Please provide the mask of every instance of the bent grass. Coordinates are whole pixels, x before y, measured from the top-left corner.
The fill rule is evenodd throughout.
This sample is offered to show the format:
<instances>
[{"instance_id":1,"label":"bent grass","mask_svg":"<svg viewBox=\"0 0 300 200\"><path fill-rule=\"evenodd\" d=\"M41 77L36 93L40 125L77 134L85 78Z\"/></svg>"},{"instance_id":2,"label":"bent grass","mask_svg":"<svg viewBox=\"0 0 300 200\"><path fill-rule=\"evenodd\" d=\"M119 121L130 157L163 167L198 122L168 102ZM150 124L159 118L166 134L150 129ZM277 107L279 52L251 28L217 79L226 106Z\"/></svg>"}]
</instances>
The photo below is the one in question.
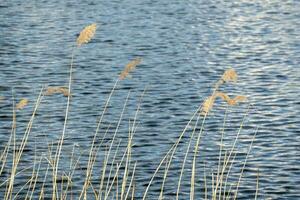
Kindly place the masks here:
<instances>
[{"instance_id":1,"label":"bent grass","mask_svg":"<svg viewBox=\"0 0 300 200\"><path fill-rule=\"evenodd\" d=\"M70 67L68 87L52 87L42 88L37 99L30 119L20 144L16 144L16 110L21 110L30 102L26 99L21 99L16 105L13 99L13 118L11 134L0 155L0 176L9 168L9 177L5 180L1 180L0 188L5 187L3 199L9 200L19 198L26 191L22 198L29 199L67 199L95 199L99 200L116 199L126 200L135 198L135 192L144 190L141 196L143 200L149 199L148 194L155 178L163 171L160 191L157 195L157 199L165 199L164 194L165 189L174 156L178 151L179 145L186 145L181 143L185 136L189 138L180 168L178 181L174 188L176 200L180 199L183 188L182 181L186 173L190 179L189 197L191 200L200 198L209 199L237 199L241 182L257 131L253 134L238 180L234 185L228 181L236 158L235 152L237 143L250 109L246 112L237 132L235 139L230 149L224 149L225 126L229 107L234 106L247 101L247 96L239 95L231 98L227 93L219 91L222 85L237 82L238 76L234 69L226 70L216 83L211 95L206 98L203 103L199 105L174 143L163 157L154 171L146 187L140 188L141 184L136 183L135 178L138 164L132 156L134 136L138 128L138 116L146 89L142 94L132 121L128 121L128 139L126 147L122 152L120 145L122 141L118 139L117 135L120 131L120 126L124 120L124 116L130 96L130 91L125 99L116 127L112 130L112 126L108 126L102 137L99 138L103 121L112 97L118 84L123 80L141 63L142 59L137 58L128 63L116 79L99 116L96 128L87 157L86 167L83 167L84 171L83 181L81 191L73 192L74 175L78 170L83 153L75 159L75 144L72 150L69 172L65 169L59 171L59 165L62 158L62 150L66 133L71 96L72 74L75 50L91 40L95 34L97 24L92 24L83 29L76 41L77 47L73 47ZM67 101L63 128L61 136L56 145L50 144L48 155L35 156L32 166L23 170L18 170L19 165L30 135L36 114L44 96L62 94L67 97ZM201 176L204 184L204 193L199 196L195 195L198 172L197 160L201 143L204 136L204 129L206 120L217 102L220 98L227 106L222 127L220 141L220 148L216 150L218 157L218 161L215 171L208 172L204 163L204 172ZM30 177L22 187L15 187L15 179L28 169L33 169ZM259 172L257 176L255 199L259 197ZM46 187L51 169L52 190ZM102 162L101 171L93 171L100 161ZM112 137L106 137L109 131L113 131ZM186 164L190 158L191 164L190 169ZM93 181L93 177L99 177L97 181ZM106 149L103 156L102 148Z\"/></svg>"}]
</instances>

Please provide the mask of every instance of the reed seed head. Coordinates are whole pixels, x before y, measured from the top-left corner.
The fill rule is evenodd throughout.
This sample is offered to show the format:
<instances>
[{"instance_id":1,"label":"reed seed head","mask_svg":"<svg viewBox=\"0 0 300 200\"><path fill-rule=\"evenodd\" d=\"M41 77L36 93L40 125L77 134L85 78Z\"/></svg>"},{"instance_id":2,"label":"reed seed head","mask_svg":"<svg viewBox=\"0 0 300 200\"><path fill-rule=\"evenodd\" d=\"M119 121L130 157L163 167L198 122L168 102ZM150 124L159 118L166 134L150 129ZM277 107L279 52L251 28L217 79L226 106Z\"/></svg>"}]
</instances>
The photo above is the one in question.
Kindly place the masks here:
<instances>
[{"instance_id":1,"label":"reed seed head","mask_svg":"<svg viewBox=\"0 0 300 200\"><path fill-rule=\"evenodd\" d=\"M233 69L230 69L226 70L222 76L222 77L221 79L225 82L236 82L238 77L236 71Z\"/></svg>"},{"instance_id":2,"label":"reed seed head","mask_svg":"<svg viewBox=\"0 0 300 200\"><path fill-rule=\"evenodd\" d=\"M240 95L235 96L237 97L231 98L226 94L222 92L216 92L215 95L216 97L220 97L221 98L225 101L226 101L228 105L232 105L230 106L236 105L240 102L243 102L247 100L247 97Z\"/></svg>"},{"instance_id":3,"label":"reed seed head","mask_svg":"<svg viewBox=\"0 0 300 200\"><path fill-rule=\"evenodd\" d=\"M19 103L16 104L16 109L19 110L23 109L28 103L28 99L21 99Z\"/></svg>"},{"instance_id":4,"label":"reed seed head","mask_svg":"<svg viewBox=\"0 0 300 200\"><path fill-rule=\"evenodd\" d=\"M231 98L226 94L222 92L215 92L214 94L207 98L204 102L202 106L201 113L201 115L207 115L209 112L213 107L215 101L217 97L218 97L225 101L228 105L232 106L236 105L240 102L243 102L247 100L247 97L240 95L237 96L233 98Z\"/></svg>"},{"instance_id":5,"label":"reed seed head","mask_svg":"<svg viewBox=\"0 0 300 200\"><path fill-rule=\"evenodd\" d=\"M217 97L219 97L225 101L228 101L230 98L228 95L222 92L216 92L215 95Z\"/></svg>"},{"instance_id":6,"label":"reed seed head","mask_svg":"<svg viewBox=\"0 0 300 200\"><path fill-rule=\"evenodd\" d=\"M237 105L238 103L247 101L247 97L239 95L233 98L226 102L230 105Z\"/></svg>"},{"instance_id":7,"label":"reed seed head","mask_svg":"<svg viewBox=\"0 0 300 200\"><path fill-rule=\"evenodd\" d=\"M119 77L120 80L122 80L126 78L129 74L129 73L135 69L137 65L141 63L142 59L141 58L137 58L133 60L126 65L124 69L121 73Z\"/></svg>"},{"instance_id":8,"label":"reed seed head","mask_svg":"<svg viewBox=\"0 0 300 200\"><path fill-rule=\"evenodd\" d=\"M92 39L96 31L97 27L98 26L94 23L90 25L85 27L81 32L78 38L77 39L77 45L79 48L82 44L87 43Z\"/></svg>"},{"instance_id":9,"label":"reed seed head","mask_svg":"<svg viewBox=\"0 0 300 200\"><path fill-rule=\"evenodd\" d=\"M207 115L212 108L214 104L216 96L215 95L211 95L213 96L208 97L204 102L202 106L201 113L199 114L203 115Z\"/></svg>"},{"instance_id":10,"label":"reed seed head","mask_svg":"<svg viewBox=\"0 0 300 200\"><path fill-rule=\"evenodd\" d=\"M63 94L65 96L71 96L71 94L69 92L67 87L48 87L44 94L45 95L61 94Z\"/></svg>"}]
</instances>

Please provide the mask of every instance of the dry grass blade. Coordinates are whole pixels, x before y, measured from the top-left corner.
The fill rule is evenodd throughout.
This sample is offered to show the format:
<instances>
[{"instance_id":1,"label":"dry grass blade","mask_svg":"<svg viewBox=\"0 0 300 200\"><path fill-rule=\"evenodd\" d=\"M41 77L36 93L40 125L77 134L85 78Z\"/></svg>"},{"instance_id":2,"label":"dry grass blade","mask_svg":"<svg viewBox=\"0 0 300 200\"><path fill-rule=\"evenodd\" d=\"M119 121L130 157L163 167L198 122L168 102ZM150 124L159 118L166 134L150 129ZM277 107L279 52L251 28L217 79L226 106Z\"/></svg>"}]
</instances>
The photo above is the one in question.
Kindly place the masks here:
<instances>
[{"instance_id":1,"label":"dry grass blade","mask_svg":"<svg viewBox=\"0 0 300 200\"><path fill-rule=\"evenodd\" d=\"M49 95L47 96L55 94L60 94L60 93L67 97L67 96L71 96L71 94L69 92L67 87L48 87L44 94L45 95Z\"/></svg>"},{"instance_id":2,"label":"dry grass blade","mask_svg":"<svg viewBox=\"0 0 300 200\"><path fill-rule=\"evenodd\" d=\"M204 178L203 176L204 181L204 185L205 199L205 200L209 199L206 197L208 196L207 193L208 195L207 186L206 173L206 167L204 162Z\"/></svg>"},{"instance_id":3,"label":"dry grass blade","mask_svg":"<svg viewBox=\"0 0 300 200\"><path fill-rule=\"evenodd\" d=\"M142 59L141 58L137 58L133 60L126 65L124 69L121 73L119 77L120 80L122 80L126 78L129 74L129 73L135 69L137 65L141 63Z\"/></svg>"},{"instance_id":4,"label":"dry grass blade","mask_svg":"<svg viewBox=\"0 0 300 200\"><path fill-rule=\"evenodd\" d=\"M257 200L259 189L259 169L257 172L257 178L256 187L255 200Z\"/></svg>"},{"instance_id":5,"label":"dry grass blade","mask_svg":"<svg viewBox=\"0 0 300 200\"><path fill-rule=\"evenodd\" d=\"M190 137L190 141L189 141L188 145L184 158L182 165L182 166L178 182L178 185L176 195L176 200L178 200L179 199L180 187L181 182L185 167L186 159L187 161L188 154L190 150L191 145L193 141L194 135L196 133L196 129L200 118L200 115L198 115L193 129L192 133Z\"/></svg>"},{"instance_id":6,"label":"dry grass blade","mask_svg":"<svg viewBox=\"0 0 300 200\"><path fill-rule=\"evenodd\" d=\"M143 196L143 200L146 200L146 197L148 193L150 187L154 179L162 165L165 161L167 157L171 154L170 158L172 159L173 156L176 150L178 145L185 134L187 132L188 128L195 117L199 112L201 108L199 107L198 107L190 119L181 133L177 140L172 146L161 160L158 166L152 176L147 186Z\"/></svg>"},{"instance_id":7,"label":"dry grass blade","mask_svg":"<svg viewBox=\"0 0 300 200\"><path fill-rule=\"evenodd\" d=\"M16 104L16 109L19 110L24 108L28 103L28 99L21 99L19 103Z\"/></svg>"},{"instance_id":8,"label":"dry grass blade","mask_svg":"<svg viewBox=\"0 0 300 200\"><path fill-rule=\"evenodd\" d=\"M91 40L95 33L97 28L97 25L94 23L90 25L85 27L81 32L78 38L77 39L77 45L79 48L82 44L87 43Z\"/></svg>"},{"instance_id":9,"label":"dry grass blade","mask_svg":"<svg viewBox=\"0 0 300 200\"><path fill-rule=\"evenodd\" d=\"M238 77L237 74L234 69L230 69L226 70L222 76L222 77L221 79L225 82L236 82Z\"/></svg>"},{"instance_id":10,"label":"dry grass blade","mask_svg":"<svg viewBox=\"0 0 300 200\"><path fill-rule=\"evenodd\" d=\"M128 187L127 194L126 192L125 200L129 199L128 196L129 196L130 188L132 188L132 196L134 193L134 182L133 184L135 173L137 163L135 162L133 169L130 183Z\"/></svg>"}]
</instances>

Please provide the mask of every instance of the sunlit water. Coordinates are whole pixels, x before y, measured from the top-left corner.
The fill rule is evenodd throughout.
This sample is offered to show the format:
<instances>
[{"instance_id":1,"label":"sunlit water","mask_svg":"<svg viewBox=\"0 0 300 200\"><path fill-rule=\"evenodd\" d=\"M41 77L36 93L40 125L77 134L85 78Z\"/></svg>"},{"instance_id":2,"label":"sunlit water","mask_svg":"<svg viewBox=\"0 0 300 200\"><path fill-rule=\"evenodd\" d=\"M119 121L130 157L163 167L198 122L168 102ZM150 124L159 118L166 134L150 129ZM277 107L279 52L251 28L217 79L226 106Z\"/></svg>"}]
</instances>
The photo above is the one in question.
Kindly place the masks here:
<instances>
[{"instance_id":1,"label":"sunlit water","mask_svg":"<svg viewBox=\"0 0 300 200\"><path fill-rule=\"evenodd\" d=\"M10 136L12 121L12 95L17 101L23 98L29 98L29 105L23 110L17 111L17 136L21 136L30 117L36 99L42 86L47 85L58 86L67 85L72 48L75 40L82 28L91 23L97 23L99 28L93 40L75 52L71 107L61 166L64 169L68 168L73 146L76 145L75 158L82 154L79 169L74 176L74 193L80 191L85 171L87 155L101 111L119 73L130 60L138 56L143 58L142 64L132 73L132 77L119 83L109 105L108 113L105 117L99 135L103 136L106 128L111 125L107 138L111 140L128 93L130 91L127 107L117 135L116 145L121 139L121 150L125 148L128 135L128 124L132 123L141 95L145 91L138 116L136 133L133 138L133 161L137 161L136 182L136 199L140 198L161 159L174 143L197 108L212 91L212 87L226 69L234 67L239 75L238 83L224 85L221 89L232 95L246 95L253 106L246 118L244 128L241 132L236 151L236 164L233 170L232 182L237 180L254 132L258 128L256 139L251 150L240 187L239 198L244 199L254 198L256 188L257 174L259 169L259 199L300 199L300 21L300 1L281 1L277 0L251 1L200 1L196 0L180 1L135 1L131 0L119 1L0 1L0 94L1 98L0 107L0 142L2 151ZM35 156L47 155L48 145L58 140L62 132L66 102L66 98L60 95L44 97L37 113L20 168L31 166ZM220 138L225 111L225 104L218 101L217 106L207 118L197 163L196 190L196 197L204 197L203 168L205 163L208 182L211 186L211 173L217 169ZM174 199L183 158L187 147L192 126L180 144L169 173L165 188L165 199ZM247 113L248 103L229 109L225 131L225 148L229 151L243 118ZM186 200L189 196L192 157L192 152L188 159L182 183L181 197ZM160 172L149 191L149 199L156 199L160 191L163 171ZM22 187L32 173L30 168L26 174L17 176L16 187ZM10 171L7 167L1 177L1 183L5 180ZM100 166L105 148L101 148L98 165ZM94 179L99 179L101 170L97 166ZM38 188L43 181L43 170ZM1 197L6 187L1 186Z\"/></svg>"}]
</instances>

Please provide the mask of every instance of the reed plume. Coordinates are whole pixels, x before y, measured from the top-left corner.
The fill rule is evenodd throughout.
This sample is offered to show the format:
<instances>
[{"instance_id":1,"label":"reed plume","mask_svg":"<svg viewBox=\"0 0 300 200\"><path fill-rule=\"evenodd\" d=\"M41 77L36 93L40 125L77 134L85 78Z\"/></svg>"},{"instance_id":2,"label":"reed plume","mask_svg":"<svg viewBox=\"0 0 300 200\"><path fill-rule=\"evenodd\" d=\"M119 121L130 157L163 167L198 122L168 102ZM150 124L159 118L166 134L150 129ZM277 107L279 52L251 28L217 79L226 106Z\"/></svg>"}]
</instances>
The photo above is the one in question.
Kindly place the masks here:
<instances>
[{"instance_id":1,"label":"reed plume","mask_svg":"<svg viewBox=\"0 0 300 200\"><path fill-rule=\"evenodd\" d=\"M21 99L19 103L16 104L16 109L19 110L23 109L28 103L28 99Z\"/></svg>"},{"instance_id":2,"label":"reed plume","mask_svg":"<svg viewBox=\"0 0 300 200\"><path fill-rule=\"evenodd\" d=\"M207 115L209 112L213 107L215 101L217 97L218 97L225 101L228 105L232 106L236 105L240 102L243 102L247 100L247 97L240 95L235 96L234 98L230 98L226 93L220 92L215 92L214 94L207 98L204 102L202 106L201 115Z\"/></svg>"},{"instance_id":3,"label":"reed plume","mask_svg":"<svg viewBox=\"0 0 300 200\"><path fill-rule=\"evenodd\" d=\"M133 60L126 65L124 69L121 73L119 77L120 80L122 80L126 78L129 74L129 73L135 69L137 65L141 63L142 59L141 58L137 58Z\"/></svg>"},{"instance_id":4,"label":"reed plume","mask_svg":"<svg viewBox=\"0 0 300 200\"><path fill-rule=\"evenodd\" d=\"M227 70L226 70L222 76L222 81L227 82L236 82L238 77L236 71L233 69L229 69Z\"/></svg>"},{"instance_id":5,"label":"reed plume","mask_svg":"<svg viewBox=\"0 0 300 200\"><path fill-rule=\"evenodd\" d=\"M215 96L218 97L222 98L223 100L227 102L227 104L233 106L233 105L237 105L239 102L243 102L247 100L247 97L240 95L238 95L233 98L231 98L226 94L222 92L216 92Z\"/></svg>"},{"instance_id":6,"label":"reed plume","mask_svg":"<svg viewBox=\"0 0 300 200\"><path fill-rule=\"evenodd\" d=\"M61 94L62 94L67 97L67 96L71 96L71 94L69 92L67 87L48 87L44 94L45 95Z\"/></svg>"},{"instance_id":7,"label":"reed plume","mask_svg":"<svg viewBox=\"0 0 300 200\"><path fill-rule=\"evenodd\" d=\"M85 27L81 32L78 38L77 39L77 45L79 48L82 44L87 43L92 39L96 31L97 27L98 26L94 23L90 25Z\"/></svg>"},{"instance_id":8,"label":"reed plume","mask_svg":"<svg viewBox=\"0 0 300 200\"><path fill-rule=\"evenodd\" d=\"M236 105L240 102L244 102L247 101L247 97L239 95L233 98L226 102L230 105Z\"/></svg>"},{"instance_id":9,"label":"reed plume","mask_svg":"<svg viewBox=\"0 0 300 200\"><path fill-rule=\"evenodd\" d=\"M237 74L234 69L231 68L231 69L226 70L222 76L217 82L215 86L215 91L217 91L222 84L230 82L236 82L238 77Z\"/></svg>"},{"instance_id":10,"label":"reed plume","mask_svg":"<svg viewBox=\"0 0 300 200\"><path fill-rule=\"evenodd\" d=\"M199 114L203 115L207 115L212 108L214 104L216 97L216 95L211 95L211 96L207 98L204 102L202 106L201 113Z\"/></svg>"},{"instance_id":11,"label":"reed plume","mask_svg":"<svg viewBox=\"0 0 300 200\"><path fill-rule=\"evenodd\" d=\"M201 113L199 114L203 115L207 115L212 108L217 97L218 97L224 100L227 104L231 106L236 105L240 102L243 102L247 100L247 97L240 95L235 96L237 97L231 98L225 93L221 92L218 91L218 90L220 86L224 83L231 82L236 82L238 78L238 76L235 70L233 69L229 69L227 70L226 70L220 79L220 80L217 81L213 94L205 100L202 106Z\"/></svg>"},{"instance_id":12,"label":"reed plume","mask_svg":"<svg viewBox=\"0 0 300 200\"><path fill-rule=\"evenodd\" d=\"M215 95L217 97L219 97L225 101L231 100L230 99L230 97L226 94L222 92L216 92Z\"/></svg>"}]
</instances>

